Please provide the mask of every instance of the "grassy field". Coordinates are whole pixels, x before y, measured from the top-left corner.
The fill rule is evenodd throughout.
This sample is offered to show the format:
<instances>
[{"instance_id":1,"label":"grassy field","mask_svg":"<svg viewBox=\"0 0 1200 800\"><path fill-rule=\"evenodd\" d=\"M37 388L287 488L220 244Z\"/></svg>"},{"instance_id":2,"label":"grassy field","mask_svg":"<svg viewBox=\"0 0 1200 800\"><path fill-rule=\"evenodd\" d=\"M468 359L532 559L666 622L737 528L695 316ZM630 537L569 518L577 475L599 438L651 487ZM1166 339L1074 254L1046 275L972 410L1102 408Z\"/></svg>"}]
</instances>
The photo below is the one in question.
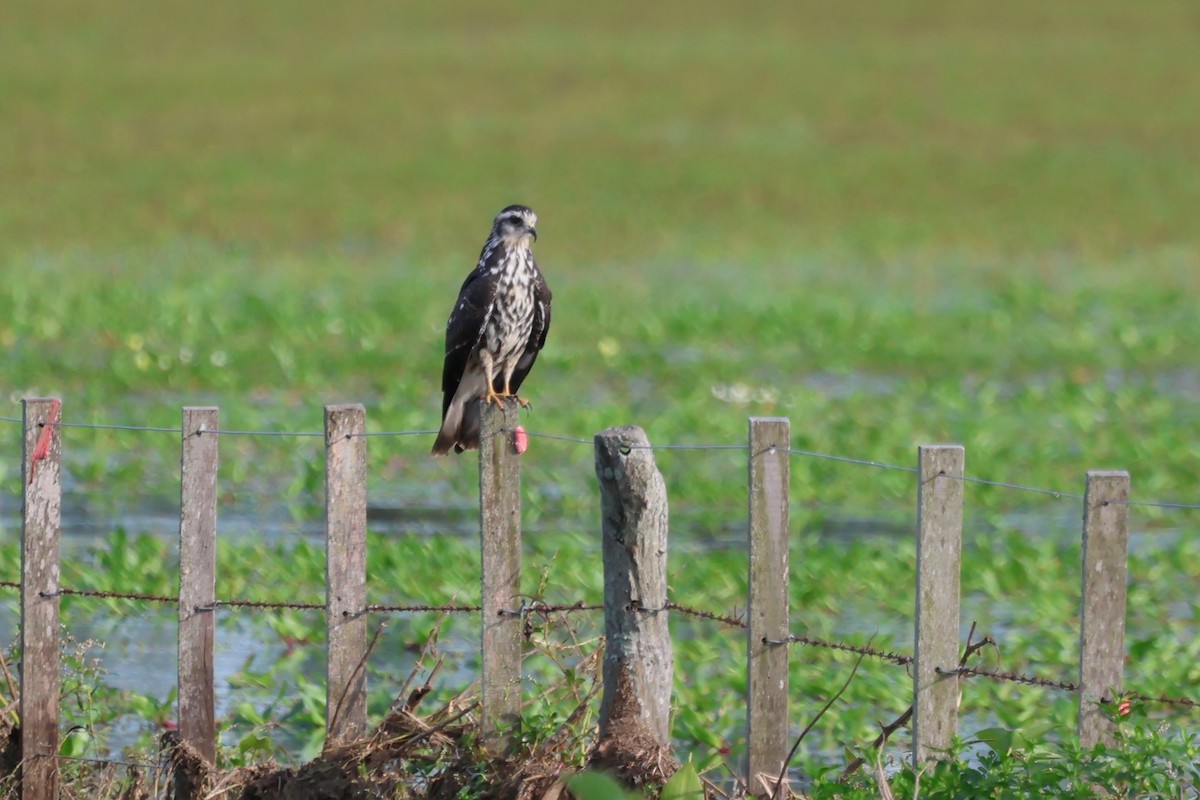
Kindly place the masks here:
<instances>
[{"instance_id":1,"label":"grassy field","mask_svg":"<svg viewBox=\"0 0 1200 800\"><path fill-rule=\"evenodd\" d=\"M373 431L435 428L444 319L498 209L518 201L540 213L538 257L555 292L554 329L526 388L537 409L524 423L531 431L586 438L608 425L641 424L655 443L742 443L748 415L789 415L796 448L909 465L919 443L963 442L972 475L1078 493L1086 468L1129 468L1136 498L1200 503L1200 314L1200 141L1194 126L1200 106L1199 13L1192 2L811 4L527 4L258 3L11 3L0 28L0 385L14 417L22 395L61 394L67 420L173 426L183 404L218 404L229 429L319 430L323 402L364 401ZM835 612L845 601L821 593L874 586L855 633L870 634L911 612L911 548L885 535L910 523L914 501L910 475L797 457L792 466L796 541L823 553L794 602ZM989 566L965 579L983 617L1002 596L1011 663L1068 668L1079 516L1069 501L993 488L968 488L973 556ZM1148 533L1130 591L1141 601L1134 675L1164 679L1161 691L1195 684L1195 613L1173 587L1195 585L1196 511L1134 509L1134 529ZM70 429L63 445L72 497L105 520L173 497L178 443L172 436ZM523 466L526 520L542 539L531 558L585 559L597 522L590 447L536 438ZM321 490L320 455L310 440L222 440L223 513L266 505L308 517ZM661 453L681 547L704 548L738 534L745 502L743 453L690 451ZM371 502L400 508L468 510L474 503L472 459L428 460L429 437L371 439ZM714 604L737 603L741 562L716 550L704 567L672 578L681 594L719 585ZM856 713L831 739L860 737L900 691L891 677L858 689ZM0 423L8 543L20 452L17 426ZM702 682L694 707L734 715L725 677ZM717 748L704 715L681 718L682 736ZM1037 695L997 715L1014 726L1038 716ZM449 593L475 579L431 553ZM846 523L865 520L866 538L846 539ZM1047 638L1035 624L1048 617L1065 625ZM587 590L568 569L560 588Z\"/></svg>"},{"instance_id":2,"label":"grassy field","mask_svg":"<svg viewBox=\"0 0 1200 800\"><path fill-rule=\"evenodd\" d=\"M562 269L641 268L703 260L729 265L786 264L826 249L889 259L950 250L991 258L1077 252L1106 258L1197 243L1193 215L1200 194L1193 112L1200 102L1193 6L1183 0L1135 8L1115 2L964 4L769 4L737 11L721 3L608 3L582 10L541 1L513 8L458 1L415 10L375 1L340 10L317 2L194 6L169 1L150 14L136 4L38 3L16 0L0 38L6 114L0 169L9 188L0 204L4 246L57 251L75 245L124 249L201 239L292 251L338 244L384 249L421 270L469 264L492 210L518 197L543 213L545 258Z\"/></svg>"}]
</instances>

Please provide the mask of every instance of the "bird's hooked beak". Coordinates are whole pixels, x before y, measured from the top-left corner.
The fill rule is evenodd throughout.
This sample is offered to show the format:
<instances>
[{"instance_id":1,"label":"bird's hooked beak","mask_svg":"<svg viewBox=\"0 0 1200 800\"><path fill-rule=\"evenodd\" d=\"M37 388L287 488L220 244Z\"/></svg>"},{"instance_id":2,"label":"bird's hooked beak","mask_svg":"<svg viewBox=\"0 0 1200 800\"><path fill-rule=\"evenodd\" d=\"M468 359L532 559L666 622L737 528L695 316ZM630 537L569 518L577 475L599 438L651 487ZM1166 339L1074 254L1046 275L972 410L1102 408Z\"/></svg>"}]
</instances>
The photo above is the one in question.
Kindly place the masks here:
<instances>
[{"instance_id":1,"label":"bird's hooked beak","mask_svg":"<svg viewBox=\"0 0 1200 800\"><path fill-rule=\"evenodd\" d=\"M530 234L535 242L537 241L538 235L536 227L530 227L528 228Z\"/></svg>"}]
</instances>

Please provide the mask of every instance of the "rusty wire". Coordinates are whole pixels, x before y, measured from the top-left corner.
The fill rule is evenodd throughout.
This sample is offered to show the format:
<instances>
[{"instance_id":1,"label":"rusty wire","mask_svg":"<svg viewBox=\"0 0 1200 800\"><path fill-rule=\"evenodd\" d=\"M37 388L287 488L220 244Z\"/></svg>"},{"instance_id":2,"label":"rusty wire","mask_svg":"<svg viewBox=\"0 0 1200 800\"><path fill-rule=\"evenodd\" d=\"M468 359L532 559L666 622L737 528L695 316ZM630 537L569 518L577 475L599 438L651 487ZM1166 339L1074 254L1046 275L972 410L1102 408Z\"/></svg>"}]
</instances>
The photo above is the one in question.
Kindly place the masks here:
<instances>
[{"instance_id":1,"label":"rusty wire","mask_svg":"<svg viewBox=\"0 0 1200 800\"><path fill-rule=\"evenodd\" d=\"M482 611L482 606L478 605L452 604L408 605L369 604L365 607L368 612L386 612L409 613L433 612L442 613L474 613Z\"/></svg>"},{"instance_id":2,"label":"rusty wire","mask_svg":"<svg viewBox=\"0 0 1200 800\"><path fill-rule=\"evenodd\" d=\"M50 597L58 595L65 595L77 596L150 602L168 604L178 604L178 597L173 597L142 593L133 593L104 590L88 590L59 587L55 592L40 592L39 595L43 597Z\"/></svg>"},{"instance_id":3,"label":"rusty wire","mask_svg":"<svg viewBox=\"0 0 1200 800\"><path fill-rule=\"evenodd\" d=\"M867 645L855 645L842 642L824 640L802 635L793 634L782 640L764 639L764 643L778 645L795 644L852 653L886 661L902 666L906 666L912 664L914 660L912 656L891 651L887 651Z\"/></svg>"},{"instance_id":4,"label":"rusty wire","mask_svg":"<svg viewBox=\"0 0 1200 800\"><path fill-rule=\"evenodd\" d=\"M259 609L319 610L325 610L325 603L308 602L266 601L234 600L218 600L207 606L198 606L195 610L200 611L214 610L221 607Z\"/></svg>"},{"instance_id":5,"label":"rusty wire","mask_svg":"<svg viewBox=\"0 0 1200 800\"><path fill-rule=\"evenodd\" d=\"M951 669L936 668L936 673L943 675L957 675L961 677L983 677L999 681L1016 683L1070 692L1079 692L1079 685L1070 681L1061 681L1010 671L997 670L980 667L961 666Z\"/></svg>"},{"instance_id":6,"label":"rusty wire","mask_svg":"<svg viewBox=\"0 0 1200 800\"><path fill-rule=\"evenodd\" d=\"M1148 703L1154 703L1178 706L1192 709L1200 708L1200 702L1184 696L1169 696L1165 694L1157 696L1150 695L1139 692L1133 692L1120 695L1123 698Z\"/></svg>"},{"instance_id":7,"label":"rusty wire","mask_svg":"<svg viewBox=\"0 0 1200 800\"><path fill-rule=\"evenodd\" d=\"M937 672L944 675L957 674L963 677L982 677L997 681L1010 682L1068 692L1077 692L1081 689L1078 684L1072 681L1054 680L1012 671L993 670L985 668L964 666L948 670L938 669ZM1140 702L1170 705L1188 708L1200 708L1200 702L1184 696L1170 696L1165 694L1156 696L1134 691L1119 693L1118 700L1135 700Z\"/></svg>"},{"instance_id":8,"label":"rusty wire","mask_svg":"<svg viewBox=\"0 0 1200 800\"><path fill-rule=\"evenodd\" d=\"M122 592L107 590L79 589L61 587L56 591L39 593L41 597L72 596L147 602L178 606L178 597L144 593ZM211 611L221 607L230 608L289 610L322 610L326 608L325 603L294 601L266 601L230 599L215 601L210 604L195 607L197 611ZM372 604L365 607L368 612L409 612L413 613L428 612L477 612L482 608L477 605L435 604L418 604L396 605ZM0 588L21 589L21 583L12 581L0 581Z\"/></svg>"},{"instance_id":9,"label":"rusty wire","mask_svg":"<svg viewBox=\"0 0 1200 800\"><path fill-rule=\"evenodd\" d=\"M748 624L738 616L726 615L682 605L669 600L664 607L669 610L674 610L686 615L719 622L726 625L743 629L748 628Z\"/></svg>"},{"instance_id":10,"label":"rusty wire","mask_svg":"<svg viewBox=\"0 0 1200 800\"><path fill-rule=\"evenodd\" d=\"M864 645L858 645L790 633L786 638L778 640L764 639L765 643L775 645L800 645L861 655L907 667L914 662L913 656ZM983 678L1069 692L1079 692L1078 683L1050 679L1013 671L963 666L952 669L937 669L938 674ZM467 604L367 604L365 611L375 613L479 613L483 606ZM148 602L177 605L179 598L154 594L61 588L53 593L40 593L44 596L75 596ZM749 628L747 621L738 616L711 611L668 601L663 607L638 609L644 613L655 613L666 610L744 630ZM212 605L197 606L196 611L212 611L219 607L288 610L325 610L324 603L280 601L231 600L216 600ZM573 603L552 604L541 601L531 602L514 611L501 610L500 614L525 617L531 614L567 613L603 610L603 604L588 603L581 600ZM1194 709L1200 708L1200 702L1185 696L1152 695L1132 690L1121 695L1122 699ZM21 589L20 582L0 581L0 588Z\"/></svg>"}]
</instances>

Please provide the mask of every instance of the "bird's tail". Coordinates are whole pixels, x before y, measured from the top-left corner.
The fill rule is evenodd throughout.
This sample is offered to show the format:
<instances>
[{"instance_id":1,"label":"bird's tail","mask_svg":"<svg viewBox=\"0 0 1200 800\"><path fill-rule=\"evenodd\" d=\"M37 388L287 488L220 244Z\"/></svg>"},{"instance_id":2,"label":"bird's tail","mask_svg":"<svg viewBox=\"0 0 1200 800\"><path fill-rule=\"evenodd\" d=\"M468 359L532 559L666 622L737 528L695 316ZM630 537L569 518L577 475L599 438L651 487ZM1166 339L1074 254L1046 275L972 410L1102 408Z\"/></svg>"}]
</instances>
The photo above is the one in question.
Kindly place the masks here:
<instances>
[{"instance_id":1,"label":"bird's tail","mask_svg":"<svg viewBox=\"0 0 1200 800\"><path fill-rule=\"evenodd\" d=\"M459 428L461 424L463 405L456 397L447 408L441 427L431 451L432 455L439 456L448 454L458 441L459 435Z\"/></svg>"},{"instance_id":2,"label":"bird's tail","mask_svg":"<svg viewBox=\"0 0 1200 800\"><path fill-rule=\"evenodd\" d=\"M432 456L447 455L453 449L456 453L479 448L481 413L477 397L466 400L456 396L447 408L443 422L431 451Z\"/></svg>"}]
</instances>

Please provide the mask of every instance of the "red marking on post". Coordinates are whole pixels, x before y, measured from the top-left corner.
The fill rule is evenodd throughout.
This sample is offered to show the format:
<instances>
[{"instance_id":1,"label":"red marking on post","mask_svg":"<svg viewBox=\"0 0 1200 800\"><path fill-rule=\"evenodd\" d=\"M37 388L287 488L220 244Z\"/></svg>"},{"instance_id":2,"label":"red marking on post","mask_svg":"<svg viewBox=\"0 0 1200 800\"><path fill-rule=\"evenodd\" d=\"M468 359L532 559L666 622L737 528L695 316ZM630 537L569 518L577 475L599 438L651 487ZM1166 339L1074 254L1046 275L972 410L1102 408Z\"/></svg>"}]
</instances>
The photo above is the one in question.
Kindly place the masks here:
<instances>
[{"instance_id":1,"label":"red marking on post","mask_svg":"<svg viewBox=\"0 0 1200 800\"><path fill-rule=\"evenodd\" d=\"M30 459L29 484L33 482L36 472L37 463L47 458L52 440L52 428L58 421L61 404L60 400L56 398L51 401L50 419L42 424L42 428Z\"/></svg>"},{"instance_id":2,"label":"red marking on post","mask_svg":"<svg viewBox=\"0 0 1200 800\"><path fill-rule=\"evenodd\" d=\"M522 454L527 450L528 444L528 436L524 428L518 425L513 432L513 444L517 454Z\"/></svg>"}]
</instances>

